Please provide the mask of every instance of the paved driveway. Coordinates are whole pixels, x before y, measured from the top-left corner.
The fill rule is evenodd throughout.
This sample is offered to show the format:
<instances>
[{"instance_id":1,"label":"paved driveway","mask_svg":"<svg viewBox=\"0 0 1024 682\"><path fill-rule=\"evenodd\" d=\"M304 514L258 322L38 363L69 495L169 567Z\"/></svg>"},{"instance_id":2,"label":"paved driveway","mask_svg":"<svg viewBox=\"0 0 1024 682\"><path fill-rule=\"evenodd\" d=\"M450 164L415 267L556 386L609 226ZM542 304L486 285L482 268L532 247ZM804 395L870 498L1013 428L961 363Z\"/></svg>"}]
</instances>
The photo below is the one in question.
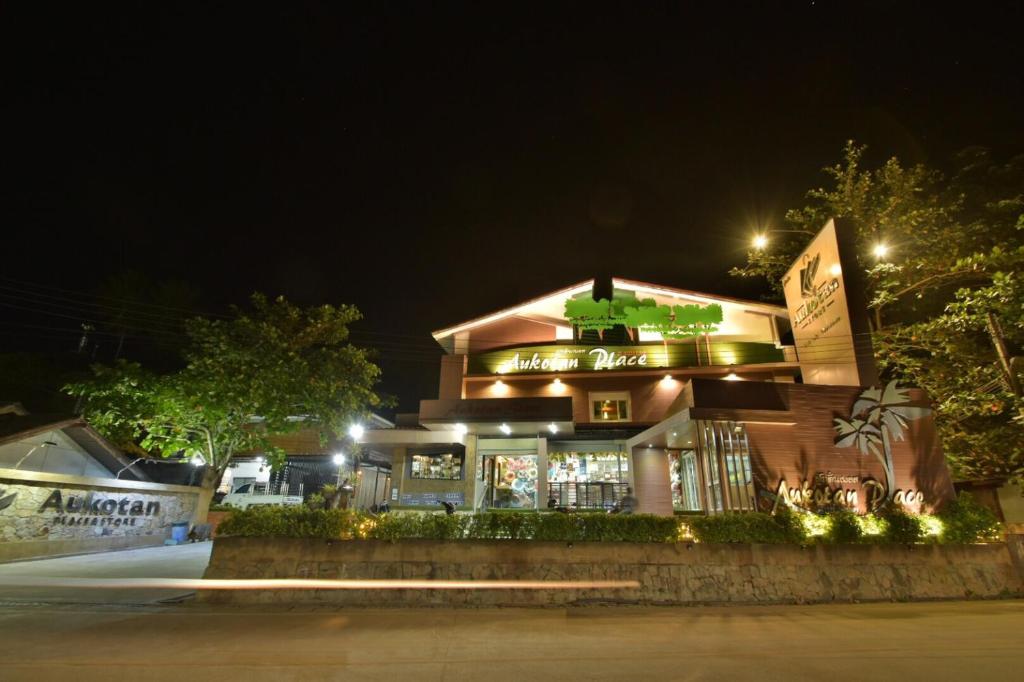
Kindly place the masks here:
<instances>
[{"instance_id":1,"label":"paved driveway","mask_svg":"<svg viewBox=\"0 0 1024 682\"><path fill-rule=\"evenodd\" d=\"M50 602L138 604L180 598L190 594L179 589L108 589L100 590L62 586L62 578L201 578L209 560L212 542L115 551L75 556L0 564L0 602ZM33 582L45 581L47 585L26 587L18 585L25 578L31 578Z\"/></svg>"}]
</instances>

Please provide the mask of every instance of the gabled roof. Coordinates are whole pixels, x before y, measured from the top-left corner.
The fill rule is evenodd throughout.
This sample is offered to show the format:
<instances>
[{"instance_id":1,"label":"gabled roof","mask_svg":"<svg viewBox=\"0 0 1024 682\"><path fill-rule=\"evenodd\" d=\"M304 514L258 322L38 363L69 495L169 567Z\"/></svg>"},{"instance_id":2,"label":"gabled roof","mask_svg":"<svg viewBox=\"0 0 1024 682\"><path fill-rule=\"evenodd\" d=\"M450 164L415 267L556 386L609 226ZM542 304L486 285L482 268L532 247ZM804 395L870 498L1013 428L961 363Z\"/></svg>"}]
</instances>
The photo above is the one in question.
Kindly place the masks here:
<instances>
[{"instance_id":1,"label":"gabled roof","mask_svg":"<svg viewBox=\"0 0 1024 682\"><path fill-rule=\"evenodd\" d=\"M705 304L716 303L727 303L747 307L765 313L784 317L788 314L784 307L753 301L692 291L617 277L612 277L612 289L625 289L652 296L658 295L686 299ZM460 323L448 328L432 332L433 337L439 342L448 336L490 324L506 318L527 313L533 308L539 307L551 299L568 297L593 290L595 280L590 279L529 300L520 304Z\"/></svg>"},{"instance_id":2,"label":"gabled roof","mask_svg":"<svg viewBox=\"0 0 1024 682\"><path fill-rule=\"evenodd\" d=\"M760 310L764 312L784 316L788 314L785 307L771 304L715 294L709 294L622 278L612 277L613 288L630 290L653 295L662 295L681 298L685 298L704 303L719 303L724 302Z\"/></svg>"},{"instance_id":3,"label":"gabled roof","mask_svg":"<svg viewBox=\"0 0 1024 682\"><path fill-rule=\"evenodd\" d=\"M594 280L590 279L569 286L565 288L531 299L523 303L504 309L464 322L460 323L448 328L432 332L432 336L438 341L451 335L495 322L508 317L523 313L532 307L538 306L551 299L571 296L593 290Z\"/></svg>"},{"instance_id":4,"label":"gabled roof","mask_svg":"<svg viewBox=\"0 0 1024 682\"><path fill-rule=\"evenodd\" d=\"M72 440L102 466L112 473L116 473L129 465L131 461L122 454L119 449L105 439L80 417L72 415L39 414L7 412L0 414L0 445L21 440L42 433L59 430ZM148 476L134 467L123 472L122 476L139 480L149 480Z\"/></svg>"}]
</instances>

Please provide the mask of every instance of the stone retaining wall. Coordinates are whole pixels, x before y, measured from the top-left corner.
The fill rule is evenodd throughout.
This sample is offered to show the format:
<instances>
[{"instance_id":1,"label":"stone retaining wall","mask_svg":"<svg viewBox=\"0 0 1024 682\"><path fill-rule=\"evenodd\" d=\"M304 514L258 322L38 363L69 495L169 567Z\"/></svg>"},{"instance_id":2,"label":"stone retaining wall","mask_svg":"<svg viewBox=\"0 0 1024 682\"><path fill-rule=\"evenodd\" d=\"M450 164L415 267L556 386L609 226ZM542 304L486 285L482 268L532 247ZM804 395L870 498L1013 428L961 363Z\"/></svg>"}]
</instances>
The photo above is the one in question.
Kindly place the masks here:
<instances>
[{"instance_id":1,"label":"stone retaining wall","mask_svg":"<svg viewBox=\"0 0 1024 682\"><path fill-rule=\"evenodd\" d=\"M495 541L450 542L428 541L338 541L261 538L216 538L206 578L310 578L480 580L638 580L640 589L582 590L352 590L201 591L200 600L218 603L315 603L354 606L544 606L600 602L642 604L789 603L984 598L1024 595L1021 559L1024 549L1018 537L1010 543L964 546L816 546L598 543L562 543Z\"/></svg>"}]
</instances>

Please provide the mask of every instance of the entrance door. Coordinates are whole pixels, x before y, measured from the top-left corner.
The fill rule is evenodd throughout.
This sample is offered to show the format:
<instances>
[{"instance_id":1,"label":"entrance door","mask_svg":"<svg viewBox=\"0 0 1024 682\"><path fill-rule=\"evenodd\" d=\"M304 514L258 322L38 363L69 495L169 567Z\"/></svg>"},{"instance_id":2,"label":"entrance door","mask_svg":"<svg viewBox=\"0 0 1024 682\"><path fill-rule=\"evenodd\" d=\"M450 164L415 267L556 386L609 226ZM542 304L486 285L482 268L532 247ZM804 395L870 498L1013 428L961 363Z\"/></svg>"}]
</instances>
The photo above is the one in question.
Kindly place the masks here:
<instances>
[{"instance_id":1,"label":"entrance door","mask_svg":"<svg viewBox=\"0 0 1024 682\"><path fill-rule=\"evenodd\" d=\"M483 460L483 474L485 486L484 508L511 509L536 509L538 476L537 465L538 459L536 455L484 455Z\"/></svg>"}]
</instances>

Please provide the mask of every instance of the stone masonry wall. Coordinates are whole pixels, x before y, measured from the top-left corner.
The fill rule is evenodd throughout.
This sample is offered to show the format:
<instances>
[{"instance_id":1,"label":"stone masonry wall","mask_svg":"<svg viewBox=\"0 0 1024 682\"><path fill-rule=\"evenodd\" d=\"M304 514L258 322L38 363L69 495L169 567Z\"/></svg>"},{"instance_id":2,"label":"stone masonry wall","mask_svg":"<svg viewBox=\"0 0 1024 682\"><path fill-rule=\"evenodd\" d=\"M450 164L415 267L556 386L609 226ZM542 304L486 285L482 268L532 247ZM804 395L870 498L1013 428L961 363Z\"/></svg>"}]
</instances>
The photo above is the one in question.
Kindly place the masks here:
<instances>
[{"instance_id":1,"label":"stone masonry wall","mask_svg":"<svg viewBox=\"0 0 1024 682\"><path fill-rule=\"evenodd\" d=\"M455 580L638 580L640 589L582 590L357 590L202 591L200 600L218 603L312 603L357 606L550 606L600 602L639 604L798 603L812 602L976 598L1024 595L1022 576L1006 544L962 546L812 546L672 544L503 542L369 541L338 541L261 538L217 538L206 578L448 579Z\"/></svg>"},{"instance_id":2,"label":"stone masonry wall","mask_svg":"<svg viewBox=\"0 0 1024 682\"><path fill-rule=\"evenodd\" d=\"M93 543L99 549L161 543L169 536L172 523L189 521L196 506L197 493L155 491L116 486L81 485L59 482L33 482L0 478L0 555L0 561L71 552L91 551ZM44 510L55 490L60 492L61 507L52 504ZM101 504L112 499L115 505L126 499L126 504L107 510ZM92 509L92 502L100 502L99 509Z\"/></svg>"}]
</instances>

